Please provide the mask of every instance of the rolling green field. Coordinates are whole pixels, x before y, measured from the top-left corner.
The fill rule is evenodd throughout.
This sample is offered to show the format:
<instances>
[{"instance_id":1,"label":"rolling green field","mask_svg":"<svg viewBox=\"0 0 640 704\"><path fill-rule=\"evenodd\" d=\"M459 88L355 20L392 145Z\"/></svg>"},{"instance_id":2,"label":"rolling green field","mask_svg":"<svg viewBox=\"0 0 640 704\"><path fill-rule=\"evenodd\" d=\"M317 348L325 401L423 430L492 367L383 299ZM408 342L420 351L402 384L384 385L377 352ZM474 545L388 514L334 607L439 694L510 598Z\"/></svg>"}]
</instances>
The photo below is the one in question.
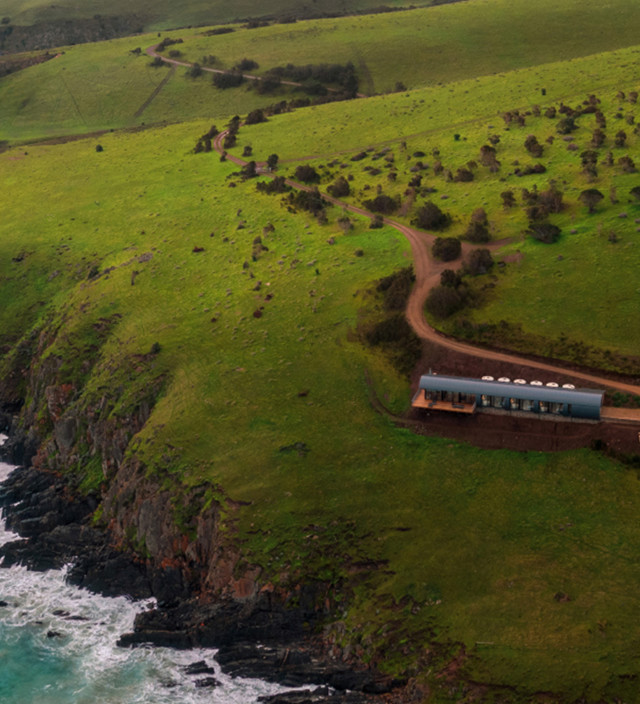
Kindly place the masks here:
<instances>
[{"instance_id":1,"label":"rolling green field","mask_svg":"<svg viewBox=\"0 0 640 704\"><path fill-rule=\"evenodd\" d=\"M355 589L343 634L388 671L421 666L423 641L435 639L433 669L462 643L469 656L464 668L470 678L532 690L554 691L570 699L625 693L622 675L635 669L635 597L626 591L639 577L633 555L640 538L636 517L640 501L636 475L589 451L554 454L487 452L443 440L422 438L396 427L369 406L363 373L369 369L379 394L396 410L406 405L408 386L379 358L351 340L359 308L374 304L364 292L375 279L406 263L404 240L392 229L370 231L362 221L346 236L331 221L323 227L304 215L290 215L271 197L257 194L254 180L243 184L212 154L191 155L188 148L209 123L190 123L132 134L102 135L98 153L95 140L8 150L0 156L7 205L0 229L1 323L5 350L31 325L42 330L40 365L58 364L57 381L74 385L77 410L106 403L115 426L159 384L164 388L150 418L130 447L162 485L180 494L190 487L221 487L231 500L251 502L236 520L248 557L284 583L313 574L346 587L350 562L363 559L389 561ZM88 486L103 479L86 452L75 469ZM269 248L252 257L256 236ZM442 702L452 696L433 679ZM570 601L553 599L561 591Z\"/></svg>"},{"instance_id":2,"label":"rolling green field","mask_svg":"<svg viewBox=\"0 0 640 704\"><path fill-rule=\"evenodd\" d=\"M463 122L504 110L507 102L526 105L538 99L541 84L546 86L549 97L557 98L579 89L576 80L590 92L613 80L632 81L622 65L635 58L623 52L601 57L576 58L635 43L632 3L627 0L612 0L612 5L596 5L581 13L575 0L532 6L522 0L475 0L444 6L401 12L272 26L211 37L202 36L202 29L186 29L162 35L185 40L177 48L187 60L200 61L205 54L218 57L217 68L231 68L244 57L256 59L260 65L257 74L279 65L353 61L358 72L361 92L368 93L393 90L399 80L409 87L430 86L429 92L385 96L365 104L336 108L336 124L328 125L329 112L324 112L312 130L297 127L297 120L315 119L312 111L290 119L293 133L284 149L276 132L281 157L352 148L365 137L374 142L451 123L452 100ZM222 119L288 98L289 92L260 96L248 84L228 90L213 89L209 73L197 79L187 78L181 66L165 80L168 68L150 68L148 56L129 53L158 42L157 33L61 49L65 53L54 60L0 79L0 139L13 141L197 118ZM530 65L528 72L512 75L510 71ZM548 19L542 24L534 20L539 14Z\"/></svg>"},{"instance_id":3,"label":"rolling green field","mask_svg":"<svg viewBox=\"0 0 640 704\"><path fill-rule=\"evenodd\" d=\"M566 60L637 44L636 5L628 0L613 0L605 4L591 2L587 10L581 0L565 0L560 3L550 0L468 0L460 3L387 14L300 22L294 25L279 25L210 37L194 35L180 47L188 61L199 61L202 56L211 54L220 58L222 67L230 68L247 56L259 64L258 74L276 66L295 64L353 62L359 73L362 92L369 94L393 91L399 80L408 88L445 83L532 66Z\"/></svg>"},{"instance_id":4,"label":"rolling green field","mask_svg":"<svg viewBox=\"0 0 640 704\"><path fill-rule=\"evenodd\" d=\"M153 0L136 0L132 2L121 0L85 0L81 3L71 0L61 0L53 5L46 0L4 0L2 7L3 16L9 16L13 24L30 25L39 22L91 18L97 14L106 16L135 14L143 19L145 29L154 30L196 25L232 22L246 18L269 17L303 17L312 14L358 12L379 6L370 0L316 0L312 6L301 5L300 0L238 0L232 3L221 0ZM399 0L387 0L386 7L399 7L430 4L431 0L420 0L410 3Z\"/></svg>"},{"instance_id":5,"label":"rolling green field","mask_svg":"<svg viewBox=\"0 0 640 704\"><path fill-rule=\"evenodd\" d=\"M145 48L158 41L156 34L64 48L57 58L0 79L0 139L15 141L136 126L152 123L169 122L199 117L222 120L237 112L248 111L272 101L273 97L266 99L244 87L228 91L217 90L211 83L210 76L190 80L185 75L187 69L151 68L149 56L130 53L137 47Z\"/></svg>"}]
</instances>

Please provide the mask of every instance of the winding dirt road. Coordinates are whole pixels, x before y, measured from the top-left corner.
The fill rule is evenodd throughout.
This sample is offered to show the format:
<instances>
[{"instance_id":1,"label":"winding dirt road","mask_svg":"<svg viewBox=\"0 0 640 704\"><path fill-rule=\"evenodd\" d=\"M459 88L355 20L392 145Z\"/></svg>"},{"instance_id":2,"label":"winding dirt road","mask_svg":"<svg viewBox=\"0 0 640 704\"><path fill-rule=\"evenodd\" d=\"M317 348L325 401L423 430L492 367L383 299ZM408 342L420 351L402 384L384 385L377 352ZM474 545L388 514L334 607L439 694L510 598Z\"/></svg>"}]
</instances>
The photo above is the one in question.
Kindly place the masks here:
<instances>
[{"instance_id":1,"label":"winding dirt road","mask_svg":"<svg viewBox=\"0 0 640 704\"><path fill-rule=\"evenodd\" d=\"M435 236L403 224L389 218L383 218L385 224L398 230L410 243L414 262L414 269L416 281L407 303L406 314L408 322L419 337L446 349L478 358L537 369L562 378L568 375L585 382L590 386L607 388L640 396L640 386L632 383L610 378L587 372L562 367L558 365L516 355L479 347L444 336L428 324L425 318L423 309L426 298L430 290L440 282L440 273L452 265L436 261L431 257L430 252ZM322 197L327 201L352 213L371 218L373 213L335 198L323 192ZM223 143L228 131L223 131L213 140L214 147L219 154L225 153ZM311 187L286 178L287 185L299 190L312 191ZM228 153L225 158L240 166L244 166L249 162ZM273 178L277 175L264 170L264 164L258 164L261 175ZM504 245L506 241L501 241L482 246L492 249L496 249ZM463 242L463 256L476 247ZM634 419L640 421L640 410L633 409L632 414Z\"/></svg>"}]
</instances>

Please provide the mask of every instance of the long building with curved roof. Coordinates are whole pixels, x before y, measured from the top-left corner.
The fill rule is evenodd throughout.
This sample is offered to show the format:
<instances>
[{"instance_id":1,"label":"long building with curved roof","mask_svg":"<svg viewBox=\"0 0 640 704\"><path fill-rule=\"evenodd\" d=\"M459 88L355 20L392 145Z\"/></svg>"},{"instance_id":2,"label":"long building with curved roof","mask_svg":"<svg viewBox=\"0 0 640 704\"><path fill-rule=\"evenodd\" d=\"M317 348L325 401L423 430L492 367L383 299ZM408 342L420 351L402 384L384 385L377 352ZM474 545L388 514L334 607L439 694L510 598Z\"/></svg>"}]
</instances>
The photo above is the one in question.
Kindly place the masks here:
<instances>
[{"instance_id":1,"label":"long building with curved roof","mask_svg":"<svg viewBox=\"0 0 640 704\"><path fill-rule=\"evenodd\" d=\"M604 390L578 389L569 384L562 386L553 383L545 385L536 381L528 383L524 380L496 380L491 377L479 379L449 376L430 373L421 377L419 388L412 401L412 407L471 414L484 409L500 409L506 411L522 411L537 414L600 420Z\"/></svg>"}]
</instances>

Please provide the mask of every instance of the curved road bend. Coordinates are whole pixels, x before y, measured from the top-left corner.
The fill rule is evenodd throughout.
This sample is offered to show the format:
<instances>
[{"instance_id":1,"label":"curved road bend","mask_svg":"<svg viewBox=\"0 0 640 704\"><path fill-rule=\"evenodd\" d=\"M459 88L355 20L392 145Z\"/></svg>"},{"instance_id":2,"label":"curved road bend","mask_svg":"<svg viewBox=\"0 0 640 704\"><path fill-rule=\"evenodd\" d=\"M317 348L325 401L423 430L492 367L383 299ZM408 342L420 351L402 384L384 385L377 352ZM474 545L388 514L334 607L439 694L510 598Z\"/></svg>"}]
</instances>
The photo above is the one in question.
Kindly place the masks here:
<instances>
[{"instance_id":1,"label":"curved road bend","mask_svg":"<svg viewBox=\"0 0 640 704\"><path fill-rule=\"evenodd\" d=\"M444 336L428 324L424 316L423 307L429 291L439 283L441 271L448 267L446 263L434 261L430 255L430 248L434 240L435 236L388 218L383 218L385 224L398 230L410 243L414 262L414 269L416 281L408 300L406 311L407 320L415 332L421 339L429 341L450 350L484 359L518 365L523 365L560 376L567 375L577 378L597 387L605 387L632 394L640 395L640 386L629 383L559 366L520 356L479 347ZM323 198L333 204L356 214L371 218L374 214L357 206L346 203L322 192ZM218 153L224 153L223 142L228 131L223 131L215 137L213 144ZM286 178L287 185L299 190L312 191L311 187ZM249 162L228 153L226 158L240 167ZM495 249L503 245L504 241L487 244L488 248ZM463 255L475 248L463 242ZM635 410L633 415L636 420L640 420L640 410ZM277 175L262 171L262 175L273 178Z\"/></svg>"}]
</instances>

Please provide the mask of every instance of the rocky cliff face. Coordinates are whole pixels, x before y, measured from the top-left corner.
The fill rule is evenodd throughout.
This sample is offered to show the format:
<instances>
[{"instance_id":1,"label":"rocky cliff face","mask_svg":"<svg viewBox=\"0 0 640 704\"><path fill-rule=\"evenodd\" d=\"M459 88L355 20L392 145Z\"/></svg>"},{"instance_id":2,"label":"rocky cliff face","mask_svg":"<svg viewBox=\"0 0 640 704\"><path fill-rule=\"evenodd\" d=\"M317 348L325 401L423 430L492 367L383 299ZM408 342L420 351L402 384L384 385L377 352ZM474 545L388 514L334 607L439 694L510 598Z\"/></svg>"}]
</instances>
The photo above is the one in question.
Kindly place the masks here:
<instances>
[{"instance_id":1,"label":"rocky cliff face","mask_svg":"<svg viewBox=\"0 0 640 704\"><path fill-rule=\"evenodd\" d=\"M76 561L69 578L76 584L109 594L126 593L142 599L152 595L158 599L159 609L140 615L133 633L123 636L121 644L129 647L148 642L176 647L209 646L227 649L225 668L232 673L264 677L296 686L306 683L330 685L339 690L353 689L372 694L388 691L400 683L364 667L317 635L332 615L330 586L309 576L289 588L276 588L262 577L260 569L247 563L229 525L222 522L221 501L227 516L241 509L217 487L179 485L173 475L145 465L137 444L168 382L155 368L153 352L113 362L101 355L101 345L117 322L117 316L83 324L92 334L74 336L73 327L59 322L49 322L25 336L4 358L0 378L0 421L10 429L10 439L1 452L8 461L25 466L0 493L0 503L10 515L11 526L26 539L2 547L5 564L25 563L35 569L45 569ZM270 648L256 649L257 641L267 644Z\"/></svg>"}]
</instances>

